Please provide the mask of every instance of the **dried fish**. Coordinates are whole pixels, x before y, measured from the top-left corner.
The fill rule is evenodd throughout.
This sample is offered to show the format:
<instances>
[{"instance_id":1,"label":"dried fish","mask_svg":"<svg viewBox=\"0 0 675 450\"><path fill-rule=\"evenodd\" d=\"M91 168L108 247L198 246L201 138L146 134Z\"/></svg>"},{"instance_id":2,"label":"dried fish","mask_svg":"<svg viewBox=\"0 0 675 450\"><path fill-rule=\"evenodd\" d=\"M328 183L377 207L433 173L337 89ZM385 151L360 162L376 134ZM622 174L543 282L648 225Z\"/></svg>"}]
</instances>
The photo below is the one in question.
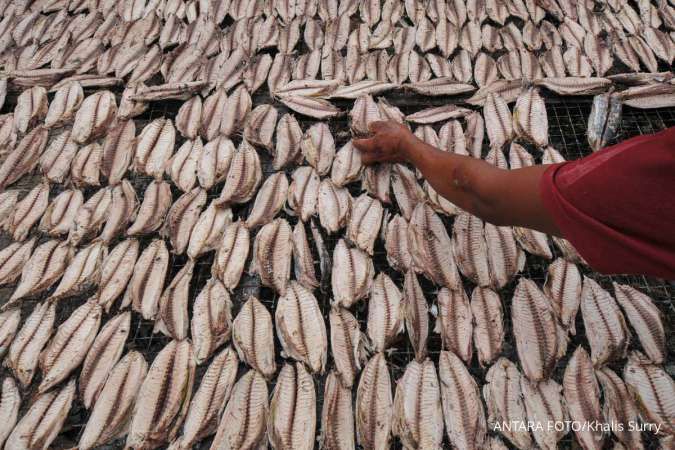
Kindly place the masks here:
<instances>
[{"instance_id":1,"label":"dried fish","mask_svg":"<svg viewBox=\"0 0 675 450\"><path fill-rule=\"evenodd\" d=\"M182 105L179 110L175 120L176 129L180 132L183 137L194 140L201 128L201 121L203 105L200 96L196 95L191 98Z\"/></svg>"},{"instance_id":2,"label":"dried fish","mask_svg":"<svg viewBox=\"0 0 675 450\"><path fill-rule=\"evenodd\" d=\"M613 433L621 443L625 444L629 448L640 449L644 448L639 430L635 430L629 423L636 423L639 413L638 409L631 394L622 380L615 372L608 368L602 368L594 372L602 388L604 400L603 413L604 418L611 423L619 425L612 428Z\"/></svg>"},{"instance_id":3,"label":"dried fish","mask_svg":"<svg viewBox=\"0 0 675 450\"><path fill-rule=\"evenodd\" d=\"M241 308L233 323L232 330L232 341L240 359L267 378L273 377L276 371L274 336L271 316L263 304L256 297L250 297Z\"/></svg>"},{"instance_id":4,"label":"dried fish","mask_svg":"<svg viewBox=\"0 0 675 450\"><path fill-rule=\"evenodd\" d=\"M544 147L548 145L548 122L544 102L536 88L531 88L522 93L516 102L513 115L514 129L516 135L529 141L540 147Z\"/></svg>"},{"instance_id":5,"label":"dried fish","mask_svg":"<svg viewBox=\"0 0 675 450\"><path fill-rule=\"evenodd\" d=\"M188 306L188 299L190 284L194 270L194 262L189 260L186 264L174 277L169 285L164 291L159 300L159 315L155 322L154 332L160 332L177 340L181 341L187 338L189 325Z\"/></svg>"},{"instance_id":6,"label":"dried fish","mask_svg":"<svg viewBox=\"0 0 675 450\"><path fill-rule=\"evenodd\" d=\"M387 260L390 266L395 270L404 273L412 267L412 258L409 247L408 238L408 223L401 215L395 215L389 222L384 232L385 234L385 248L387 255Z\"/></svg>"},{"instance_id":7,"label":"dried fish","mask_svg":"<svg viewBox=\"0 0 675 450\"><path fill-rule=\"evenodd\" d=\"M311 167L305 166L301 166L294 171L292 175L292 182L289 189L288 204L295 212L303 222L308 221L311 216L315 213L318 200L318 194L320 186L320 179L318 173Z\"/></svg>"},{"instance_id":8,"label":"dried fish","mask_svg":"<svg viewBox=\"0 0 675 450\"><path fill-rule=\"evenodd\" d=\"M137 197L134 189L128 180L122 180L121 184L112 187L111 192L111 201L107 213L106 222L99 239L108 245L117 235L122 234L129 224L134 219L138 205Z\"/></svg>"},{"instance_id":9,"label":"dried fish","mask_svg":"<svg viewBox=\"0 0 675 450\"><path fill-rule=\"evenodd\" d=\"M561 423L567 419L567 413L563 402L562 391L562 386L553 380L548 380L540 382L533 382L521 376L521 388L528 419L534 423L551 423L556 422ZM543 449L556 449L558 443L567 432L567 429L560 430L545 428L532 429L535 442Z\"/></svg>"},{"instance_id":10,"label":"dried fish","mask_svg":"<svg viewBox=\"0 0 675 450\"><path fill-rule=\"evenodd\" d=\"M598 367L611 360L624 358L629 341L629 332L623 315L612 295L591 279L584 276L581 298L581 310L585 329L594 331L586 334L591 348L591 358L594 366Z\"/></svg>"},{"instance_id":11,"label":"dried fish","mask_svg":"<svg viewBox=\"0 0 675 450\"><path fill-rule=\"evenodd\" d=\"M23 266L21 274L21 280L9 300L9 304L13 304L22 299L36 294L42 292L50 287L61 278L71 259L73 254L73 249L67 243L56 240L50 240L38 246Z\"/></svg>"},{"instance_id":12,"label":"dried fish","mask_svg":"<svg viewBox=\"0 0 675 450\"><path fill-rule=\"evenodd\" d=\"M610 93L606 93L595 96L593 100L593 104L589 118L587 130L588 140L592 150L596 151L606 146L617 135L619 126L621 121L622 107L621 102L617 96Z\"/></svg>"},{"instance_id":13,"label":"dried fish","mask_svg":"<svg viewBox=\"0 0 675 450\"><path fill-rule=\"evenodd\" d=\"M267 178L259 190L253 206L245 223L249 229L253 229L272 221L281 209L287 199L289 186L287 176L282 172L277 172Z\"/></svg>"},{"instance_id":14,"label":"dried fish","mask_svg":"<svg viewBox=\"0 0 675 450\"><path fill-rule=\"evenodd\" d=\"M262 227L256 236L253 251L253 259L251 272L259 275L263 285L274 288L280 295L284 296L290 275L292 248L292 231L290 226L285 219L276 219Z\"/></svg>"},{"instance_id":15,"label":"dried fish","mask_svg":"<svg viewBox=\"0 0 675 450\"><path fill-rule=\"evenodd\" d=\"M227 227L223 235L222 243L218 246L212 269L212 273L221 280L227 289L231 291L238 285L249 252L250 240L249 230L242 221L238 220Z\"/></svg>"},{"instance_id":16,"label":"dried fish","mask_svg":"<svg viewBox=\"0 0 675 450\"><path fill-rule=\"evenodd\" d=\"M205 144L199 160L197 162L197 177L200 185L205 189L209 189L226 178L231 162L236 150L232 141L220 135L218 138Z\"/></svg>"},{"instance_id":17,"label":"dried fish","mask_svg":"<svg viewBox=\"0 0 675 450\"><path fill-rule=\"evenodd\" d=\"M108 90L96 92L84 99L76 114L72 128L72 139L77 143L84 144L104 135L117 113L117 106L114 94Z\"/></svg>"},{"instance_id":18,"label":"dried fish","mask_svg":"<svg viewBox=\"0 0 675 450\"><path fill-rule=\"evenodd\" d=\"M439 375L443 415L448 438L451 444L458 449L466 449L481 448L486 438L487 428L485 414L476 382L460 359L451 352L441 351L439 358Z\"/></svg>"},{"instance_id":19,"label":"dried fish","mask_svg":"<svg viewBox=\"0 0 675 450\"><path fill-rule=\"evenodd\" d=\"M377 352L383 352L394 342L403 331L404 323L404 306L402 294L395 284L386 274L380 273L375 279L371 290L368 309L367 333L373 350Z\"/></svg>"},{"instance_id":20,"label":"dried fish","mask_svg":"<svg viewBox=\"0 0 675 450\"><path fill-rule=\"evenodd\" d=\"M163 348L155 358L138 392L131 419L126 445L131 448L155 448L163 443L173 441L177 434L185 416L191 399L195 368L192 345L188 339L183 341L171 341Z\"/></svg>"},{"instance_id":21,"label":"dried fish","mask_svg":"<svg viewBox=\"0 0 675 450\"><path fill-rule=\"evenodd\" d=\"M276 142L274 154L273 166L275 170L279 170L295 162L299 162L302 158L300 150L300 143L302 139L302 131L296 118L291 114L283 114L277 124L276 131Z\"/></svg>"},{"instance_id":22,"label":"dried fish","mask_svg":"<svg viewBox=\"0 0 675 450\"><path fill-rule=\"evenodd\" d=\"M45 179L32 189L14 206L13 210L4 222L3 227L11 236L14 241L22 241L27 238L32 228L40 219L47 208L49 203L49 184Z\"/></svg>"},{"instance_id":23,"label":"dried fish","mask_svg":"<svg viewBox=\"0 0 675 450\"><path fill-rule=\"evenodd\" d=\"M141 385L148 371L147 364L141 354L135 351L131 351L114 366L98 396L98 400L94 405L88 421L81 436L78 448L89 449L126 435L133 408Z\"/></svg>"},{"instance_id":24,"label":"dried fish","mask_svg":"<svg viewBox=\"0 0 675 450\"><path fill-rule=\"evenodd\" d=\"M483 113L485 118L487 131L491 148L495 148L500 149L514 137L513 122L507 103L499 94L495 95L490 92L486 98Z\"/></svg>"},{"instance_id":25,"label":"dried fish","mask_svg":"<svg viewBox=\"0 0 675 450\"><path fill-rule=\"evenodd\" d=\"M451 351L467 363L470 362L472 355L472 349L473 319L468 297L463 289L457 291L444 288L439 291L437 296L438 314L434 331L440 334L443 348Z\"/></svg>"},{"instance_id":26,"label":"dried fish","mask_svg":"<svg viewBox=\"0 0 675 450\"><path fill-rule=\"evenodd\" d=\"M64 85L56 91L54 98L50 104L45 117L45 127L55 127L66 123L73 119L84 98L82 86L77 82L71 82Z\"/></svg>"},{"instance_id":27,"label":"dried fish","mask_svg":"<svg viewBox=\"0 0 675 450\"><path fill-rule=\"evenodd\" d=\"M551 302L552 309L564 329L568 331L572 334L576 334L575 325L576 316L580 305L582 288L582 280L578 268L573 264L561 258L559 258L549 265L548 274L544 288L544 292Z\"/></svg>"},{"instance_id":28,"label":"dried fish","mask_svg":"<svg viewBox=\"0 0 675 450\"><path fill-rule=\"evenodd\" d=\"M378 353L370 359L364 368L357 390L356 405L356 427L358 443L365 449L370 450L388 447L391 439L393 401L391 391L391 382L385 358L382 353Z\"/></svg>"},{"instance_id":29,"label":"dried fish","mask_svg":"<svg viewBox=\"0 0 675 450\"><path fill-rule=\"evenodd\" d=\"M206 192L201 188L197 187L181 196L171 207L168 212L162 231L163 236L168 236L176 254L180 254L184 253L188 246L192 232L199 219L201 211L206 202Z\"/></svg>"},{"instance_id":30,"label":"dried fish","mask_svg":"<svg viewBox=\"0 0 675 450\"><path fill-rule=\"evenodd\" d=\"M100 186L99 176L102 169L103 157L103 150L100 144L96 143L92 143L84 146L78 150L71 162L70 171L70 179L76 187L95 186Z\"/></svg>"},{"instance_id":31,"label":"dried fish","mask_svg":"<svg viewBox=\"0 0 675 450\"><path fill-rule=\"evenodd\" d=\"M120 182L124 176L131 161L135 150L134 140L136 129L135 124L133 120L128 120L119 123L110 130L106 135L103 145L102 154L101 173L107 178L110 185L114 185Z\"/></svg>"},{"instance_id":32,"label":"dried fish","mask_svg":"<svg viewBox=\"0 0 675 450\"><path fill-rule=\"evenodd\" d=\"M374 271L372 260L365 252L357 248L349 248L344 240L340 238L333 252L333 267L331 279L334 303L349 308L359 300L367 296L371 288Z\"/></svg>"},{"instance_id":33,"label":"dried fish","mask_svg":"<svg viewBox=\"0 0 675 450\"><path fill-rule=\"evenodd\" d=\"M163 240L155 239L144 249L137 261L123 301L123 307L131 303L133 310L140 313L147 320L154 320L158 312L158 304L164 284L169 262L169 253Z\"/></svg>"},{"instance_id":34,"label":"dried fish","mask_svg":"<svg viewBox=\"0 0 675 450\"><path fill-rule=\"evenodd\" d=\"M266 149L271 151L272 147L272 138L276 126L278 115L278 110L270 104L260 105L253 109L246 117L243 137L252 144L261 146Z\"/></svg>"},{"instance_id":35,"label":"dried fish","mask_svg":"<svg viewBox=\"0 0 675 450\"><path fill-rule=\"evenodd\" d=\"M69 263L58 286L56 288L53 294L47 298L52 301L79 294L87 288L93 285L97 285L100 278L100 272L102 264L108 253L106 245L101 241L97 241L80 250Z\"/></svg>"},{"instance_id":36,"label":"dried fish","mask_svg":"<svg viewBox=\"0 0 675 450\"><path fill-rule=\"evenodd\" d=\"M346 387L351 388L367 357L366 348L367 342L364 333L360 330L359 325L354 316L347 310L339 306L333 306L329 313L331 350L334 360L336 368L334 373L339 378L341 385Z\"/></svg>"},{"instance_id":37,"label":"dried fish","mask_svg":"<svg viewBox=\"0 0 675 450\"><path fill-rule=\"evenodd\" d=\"M293 249L294 272L296 280L302 285L310 289L318 287L319 283L316 276L314 268L314 260L306 233L304 223L299 220L293 229L292 239Z\"/></svg>"},{"instance_id":38,"label":"dried fish","mask_svg":"<svg viewBox=\"0 0 675 450\"><path fill-rule=\"evenodd\" d=\"M212 444L213 448L258 448L266 445L267 418L269 409L268 400L268 389L265 380L261 374L255 370L249 370L235 384L218 426L218 430Z\"/></svg>"},{"instance_id":39,"label":"dried fish","mask_svg":"<svg viewBox=\"0 0 675 450\"><path fill-rule=\"evenodd\" d=\"M0 166L0 189L4 189L18 180L23 176L33 170L39 162L39 158L47 143L48 135L48 130L44 127L38 126L25 135L14 150L9 153Z\"/></svg>"},{"instance_id":40,"label":"dried fish","mask_svg":"<svg viewBox=\"0 0 675 450\"><path fill-rule=\"evenodd\" d=\"M21 321L21 312L20 308L11 308L0 313L0 356L3 358L8 351L17 332ZM2 409L2 403L0 400L0 412ZM0 438L2 435L0 432Z\"/></svg>"},{"instance_id":41,"label":"dried fish","mask_svg":"<svg viewBox=\"0 0 675 450\"><path fill-rule=\"evenodd\" d=\"M38 388L38 393L44 393L67 378L83 361L98 332L102 313L101 308L94 302L87 302L75 310L65 322L59 327L49 343L41 353L39 359L39 363L43 376L42 381Z\"/></svg>"},{"instance_id":42,"label":"dried fish","mask_svg":"<svg viewBox=\"0 0 675 450\"><path fill-rule=\"evenodd\" d=\"M638 336L643 349L651 361L655 364L661 364L665 357L665 347L666 339L660 311L649 296L630 286L613 283L614 291L617 301L621 306L626 314L628 320Z\"/></svg>"},{"instance_id":43,"label":"dried fish","mask_svg":"<svg viewBox=\"0 0 675 450\"><path fill-rule=\"evenodd\" d=\"M414 272L408 271L405 276L405 280L403 290L404 312L406 328L415 354L416 361L423 361L426 356L427 348L427 342L429 323L429 315L427 303L416 276Z\"/></svg>"},{"instance_id":44,"label":"dried fish","mask_svg":"<svg viewBox=\"0 0 675 450\"><path fill-rule=\"evenodd\" d=\"M406 88L421 95L436 96L457 95L473 91L476 88L470 84L459 82L450 76L445 76L425 81L405 85Z\"/></svg>"},{"instance_id":45,"label":"dried fish","mask_svg":"<svg viewBox=\"0 0 675 450\"><path fill-rule=\"evenodd\" d=\"M0 416L3 420L0 429L0 445L4 445L5 441L14 427L16 425L21 404L21 398L20 393L13 378L8 376L3 379L2 386L2 392L0 398Z\"/></svg>"},{"instance_id":46,"label":"dried fish","mask_svg":"<svg viewBox=\"0 0 675 450\"><path fill-rule=\"evenodd\" d=\"M173 154L175 141L175 129L171 120L163 118L159 118L146 125L136 140L133 167L135 171L152 176L157 180L161 180L168 162Z\"/></svg>"},{"instance_id":47,"label":"dried fish","mask_svg":"<svg viewBox=\"0 0 675 450\"><path fill-rule=\"evenodd\" d=\"M50 447L52 443L61 430L68 416L76 391L75 380L71 379L67 384L60 388L39 395L30 408L19 421L6 441L5 447L15 449L40 449L45 450Z\"/></svg>"},{"instance_id":48,"label":"dried fish","mask_svg":"<svg viewBox=\"0 0 675 450\"><path fill-rule=\"evenodd\" d=\"M354 424L354 417L352 405L352 396L351 389L343 385L339 380L335 372L331 371L326 378L323 396L324 401L323 406L321 422L321 434L319 438L321 448L340 450L347 450L355 448Z\"/></svg>"},{"instance_id":49,"label":"dried fish","mask_svg":"<svg viewBox=\"0 0 675 450\"><path fill-rule=\"evenodd\" d=\"M152 181L147 187L144 193L143 200L138 210L136 217L134 221L127 231L127 235L131 236L142 234L147 234L157 230L161 226L170 207L172 199L170 185L163 181Z\"/></svg>"},{"instance_id":50,"label":"dried fish","mask_svg":"<svg viewBox=\"0 0 675 450\"><path fill-rule=\"evenodd\" d=\"M215 278L211 278L196 298L193 306L192 327L192 335L194 346L196 362L200 364L204 362L221 346L230 339L232 324L232 315L231 310L232 306L229 295L223 284Z\"/></svg>"},{"instance_id":51,"label":"dried fish","mask_svg":"<svg viewBox=\"0 0 675 450\"><path fill-rule=\"evenodd\" d=\"M629 88L616 94L623 102L623 104L636 108L643 109L649 108L650 109L656 108L669 107L675 104L675 85L668 83L655 83L642 86L637 86Z\"/></svg>"},{"instance_id":52,"label":"dried fish","mask_svg":"<svg viewBox=\"0 0 675 450\"><path fill-rule=\"evenodd\" d=\"M391 177L392 163L377 163L377 164L366 166L361 175L362 187L367 193L384 203L391 203L390 196Z\"/></svg>"},{"instance_id":53,"label":"dried fish","mask_svg":"<svg viewBox=\"0 0 675 450\"><path fill-rule=\"evenodd\" d=\"M190 234L189 242L187 248L187 253L190 258L194 260L201 255L217 248L222 238L223 233L232 221L232 211L228 208L222 208L217 206L212 202L201 214L194 225Z\"/></svg>"},{"instance_id":54,"label":"dried fish","mask_svg":"<svg viewBox=\"0 0 675 450\"><path fill-rule=\"evenodd\" d=\"M611 81L605 78L566 77L562 78L545 78L533 81L535 85L544 87L560 95L590 95L606 91L611 84Z\"/></svg>"},{"instance_id":55,"label":"dried fish","mask_svg":"<svg viewBox=\"0 0 675 450\"><path fill-rule=\"evenodd\" d=\"M365 194L353 201L351 216L347 228L347 238L358 247L372 256L375 241L379 232L383 214L383 207L379 201Z\"/></svg>"},{"instance_id":56,"label":"dried fish","mask_svg":"<svg viewBox=\"0 0 675 450\"><path fill-rule=\"evenodd\" d=\"M521 385L521 375L514 363L503 357L498 359L485 375L487 384L483 386L483 393L488 409L488 424L502 423L516 421L527 421L526 409L523 403ZM519 427L501 428L501 433L516 447L521 449L532 448L533 443L529 432Z\"/></svg>"},{"instance_id":57,"label":"dried fish","mask_svg":"<svg viewBox=\"0 0 675 450\"><path fill-rule=\"evenodd\" d=\"M36 86L22 92L16 99L16 105L14 111L14 121L16 128L19 133L24 134L32 128L45 117L48 111L48 105L47 92L45 88L40 86Z\"/></svg>"},{"instance_id":58,"label":"dried fish","mask_svg":"<svg viewBox=\"0 0 675 450\"><path fill-rule=\"evenodd\" d=\"M166 171L176 186L184 192L188 192L195 186L197 179L197 165L201 158L203 150L203 145L201 140L198 136L194 141L186 140L174 155L167 162Z\"/></svg>"},{"instance_id":59,"label":"dried fish","mask_svg":"<svg viewBox=\"0 0 675 450\"><path fill-rule=\"evenodd\" d=\"M262 173L259 156L254 147L244 139L234 154L228 167L225 184L215 205L220 206L248 202L256 192L262 177Z\"/></svg>"},{"instance_id":60,"label":"dried fish","mask_svg":"<svg viewBox=\"0 0 675 450\"><path fill-rule=\"evenodd\" d=\"M575 351L568 363L563 376L563 386L565 403L571 420L589 423L596 421L602 424L603 420L599 399L600 392L591 361L590 357L583 347L579 346ZM602 449L605 438L603 431L592 427L580 428L574 430L578 441L584 448L593 449Z\"/></svg>"},{"instance_id":61,"label":"dried fish","mask_svg":"<svg viewBox=\"0 0 675 450\"><path fill-rule=\"evenodd\" d=\"M349 223L352 205L352 198L347 189L338 187L329 179L324 179L320 185L317 200L317 208L322 227L330 234L335 233Z\"/></svg>"}]
</instances>

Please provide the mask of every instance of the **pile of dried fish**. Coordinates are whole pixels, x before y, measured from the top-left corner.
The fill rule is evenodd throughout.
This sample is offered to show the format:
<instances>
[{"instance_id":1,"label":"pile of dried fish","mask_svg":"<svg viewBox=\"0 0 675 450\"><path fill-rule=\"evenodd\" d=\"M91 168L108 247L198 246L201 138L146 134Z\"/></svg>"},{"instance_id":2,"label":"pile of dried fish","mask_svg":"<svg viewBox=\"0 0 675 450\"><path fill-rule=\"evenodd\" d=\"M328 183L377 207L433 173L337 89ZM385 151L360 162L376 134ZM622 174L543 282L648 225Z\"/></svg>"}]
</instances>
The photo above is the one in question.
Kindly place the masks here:
<instances>
[{"instance_id":1,"label":"pile of dried fish","mask_svg":"<svg viewBox=\"0 0 675 450\"><path fill-rule=\"evenodd\" d=\"M388 448L396 442L407 449L494 448L555 449L570 430L545 426L568 420L622 424L607 433L574 429L575 438L583 448L645 448L644 433L626 429L629 422L658 426L661 445L668 449L675 440L675 387L667 370L667 334L656 301L631 285L607 283L589 272L571 242L528 229L495 226L465 212L438 194L433 185L406 163L365 167L349 139L369 135L372 121L393 120L411 127L418 138L441 150L482 159L504 170L565 160L550 143L546 101L552 95L594 96L587 131L589 150L603 149L620 135L623 108L675 107L675 5L672 0L605 0L596 2L561 0L309 0L300 2L243 0L2 1L0 5L0 196L0 285L8 287L0 313L0 356L6 369L0 402L0 447L47 449L68 438L69 412L75 403L88 411L80 435L66 446L87 449L125 441L128 448L186 450L212 438L211 448L315 449ZM441 97L420 110L402 112L389 92L406 97ZM545 281L523 275L533 259L548 270ZM176 113L146 114L166 99L181 104ZM158 351L146 351L134 342L139 333L152 334ZM504 428L503 423L544 423L544 429Z\"/></svg>"}]
</instances>

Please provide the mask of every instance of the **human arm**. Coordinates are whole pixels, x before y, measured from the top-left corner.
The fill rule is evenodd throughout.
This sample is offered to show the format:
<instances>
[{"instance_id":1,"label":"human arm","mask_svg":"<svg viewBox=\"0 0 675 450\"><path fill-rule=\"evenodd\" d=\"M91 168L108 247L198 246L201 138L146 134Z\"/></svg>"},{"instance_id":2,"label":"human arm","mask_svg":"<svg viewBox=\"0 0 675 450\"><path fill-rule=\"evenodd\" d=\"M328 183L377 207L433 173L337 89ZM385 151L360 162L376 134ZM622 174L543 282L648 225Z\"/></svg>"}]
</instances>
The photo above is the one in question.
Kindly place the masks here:
<instances>
[{"instance_id":1,"label":"human arm","mask_svg":"<svg viewBox=\"0 0 675 450\"><path fill-rule=\"evenodd\" d=\"M502 170L482 160L439 150L425 143L412 134L408 128L394 121L370 123L371 138L353 140L356 148L362 151L362 161L367 165L379 162L407 162L415 166L436 191L445 198L462 209L488 222L498 225L518 226L535 229L550 234L560 236L560 232L549 214L544 207L539 192L539 182L548 165L541 165L513 170Z\"/></svg>"}]
</instances>

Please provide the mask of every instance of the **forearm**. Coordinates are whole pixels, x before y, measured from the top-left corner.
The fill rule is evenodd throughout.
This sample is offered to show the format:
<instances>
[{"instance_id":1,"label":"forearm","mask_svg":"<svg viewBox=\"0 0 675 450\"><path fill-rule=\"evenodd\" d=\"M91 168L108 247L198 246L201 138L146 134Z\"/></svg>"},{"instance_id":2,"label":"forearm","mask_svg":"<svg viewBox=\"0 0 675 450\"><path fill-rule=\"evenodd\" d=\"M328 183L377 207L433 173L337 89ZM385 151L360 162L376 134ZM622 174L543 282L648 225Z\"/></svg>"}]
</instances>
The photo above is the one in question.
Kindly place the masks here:
<instances>
[{"instance_id":1,"label":"forearm","mask_svg":"<svg viewBox=\"0 0 675 450\"><path fill-rule=\"evenodd\" d=\"M532 228L552 234L558 234L558 230L548 216L541 203L538 193L539 180L546 166L536 166L511 171L500 169L482 160L438 150L413 136L405 143L404 150L408 160L420 170L424 177L439 194L460 208L486 221L499 225L520 226Z\"/></svg>"}]
</instances>

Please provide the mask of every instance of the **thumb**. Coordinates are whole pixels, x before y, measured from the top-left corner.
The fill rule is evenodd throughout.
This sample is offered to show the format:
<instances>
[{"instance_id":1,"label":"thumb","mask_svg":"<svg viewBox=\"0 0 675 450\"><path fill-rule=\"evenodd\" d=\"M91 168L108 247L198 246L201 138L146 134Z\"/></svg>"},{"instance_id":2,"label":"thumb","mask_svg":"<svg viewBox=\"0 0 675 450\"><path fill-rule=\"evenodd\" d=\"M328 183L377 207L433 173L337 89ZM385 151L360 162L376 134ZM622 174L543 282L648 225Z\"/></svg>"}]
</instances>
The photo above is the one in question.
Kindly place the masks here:
<instances>
[{"instance_id":1,"label":"thumb","mask_svg":"<svg viewBox=\"0 0 675 450\"><path fill-rule=\"evenodd\" d=\"M368 138L364 139L357 139L351 140L355 148L363 152L368 153L377 152L377 146L375 140L372 138Z\"/></svg>"},{"instance_id":2,"label":"thumb","mask_svg":"<svg viewBox=\"0 0 675 450\"><path fill-rule=\"evenodd\" d=\"M368 123L368 127L369 131L374 134L381 130L386 126L387 122L385 121L376 121Z\"/></svg>"}]
</instances>

